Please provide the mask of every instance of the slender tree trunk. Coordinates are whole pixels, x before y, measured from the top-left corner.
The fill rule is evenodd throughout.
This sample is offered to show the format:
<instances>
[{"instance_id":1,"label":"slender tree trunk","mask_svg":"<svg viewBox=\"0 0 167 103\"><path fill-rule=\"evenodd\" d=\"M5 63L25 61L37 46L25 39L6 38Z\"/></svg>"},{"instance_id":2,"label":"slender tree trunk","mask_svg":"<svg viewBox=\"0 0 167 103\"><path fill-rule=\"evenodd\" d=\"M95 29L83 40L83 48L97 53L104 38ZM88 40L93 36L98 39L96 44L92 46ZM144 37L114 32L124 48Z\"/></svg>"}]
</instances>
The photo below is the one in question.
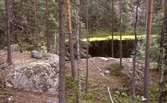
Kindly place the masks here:
<instances>
[{"instance_id":1,"label":"slender tree trunk","mask_svg":"<svg viewBox=\"0 0 167 103\"><path fill-rule=\"evenodd\" d=\"M89 4L88 6L88 0L87 0L87 4L86 13L86 28L87 40L86 51L87 49L86 56L86 87L85 91L87 94L88 90L88 72L89 74L88 69L88 62L89 48L89 31L88 27L89 29L88 25L89 26L88 22L89 24L88 20L89 20L88 14L89 16L88 8Z\"/></svg>"},{"instance_id":2,"label":"slender tree trunk","mask_svg":"<svg viewBox=\"0 0 167 103\"><path fill-rule=\"evenodd\" d=\"M47 48L47 52L49 52L50 48L50 44L49 39L50 35L49 37L48 26L48 0L46 0L46 36Z\"/></svg>"},{"instance_id":3,"label":"slender tree trunk","mask_svg":"<svg viewBox=\"0 0 167 103\"><path fill-rule=\"evenodd\" d=\"M112 4L111 2L112 8L112 41L111 46L112 48L111 47L112 57L114 57L114 41L113 43L114 37L114 0L112 0Z\"/></svg>"},{"instance_id":4,"label":"slender tree trunk","mask_svg":"<svg viewBox=\"0 0 167 103\"><path fill-rule=\"evenodd\" d=\"M9 8L9 0L5 0L6 2L6 22L7 36L7 62L9 65L12 64L11 50L10 43L10 37L11 39L10 32L10 21Z\"/></svg>"},{"instance_id":5,"label":"slender tree trunk","mask_svg":"<svg viewBox=\"0 0 167 103\"><path fill-rule=\"evenodd\" d=\"M57 52L57 42L56 31L54 34L54 48Z\"/></svg>"},{"instance_id":6,"label":"slender tree trunk","mask_svg":"<svg viewBox=\"0 0 167 103\"><path fill-rule=\"evenodd\" d=\"M152 12L153 4L153 0L149 0L149 7L148 11L147 26L147 32L146 41L146 45L145 60L145 65L144 80L144 97L147 99L143 102L145 103L149 103L149 69L150 55L150 41L152 26Z\"/></svg>"},{"instance_id":7,"label":"slender tree trunk","mask_svg":"<svg viewBox=\"0 0 167 103\"><path fill-rule=\"evenodd\" d=\"M122 21L123 23L122 16L122 0L120 0L120 69L122 69Z\"/></svg>"},{"instance_id":8,"label":"slender tree trunk","mask_svg":"<svg viewBox=\"0 0 167 103\"><path fill-rule=\"evenodd\" d=\"M92 0L88 0L90 1L90 7L89 5L90 9L89 18L90 16L88 23L89 21L89 27L88 25L89 29L88 27L90 33L92 29L90 28L93 28L92 23L92 19L91 21L92 15L92 4L93 6Z\"/></svg>"},{"instance_id":9,"label":"slender tree trunk","mask_svg":"<svg viewBox=\"0 0 167 103\"><path fill-rule=\"evenodd\" d=\"M70 4L70 0L67 0L67 12L68 18L67 16L68 22L68 28L69 34L68 32L69 36L69 44L70 52L71 66L72 73L72 77L75 77L76 76L75 67L74 54L73 40L72 30L71 17L70 7L71 9Z\"/></svg>"},{"instance_id":10,"label":"slender tree trunk","mask_svg":"<svg viewBox=\"0 0 167 103\"><path fill-rule=\"evenodd\" d=\"M36 9L36 0L34 0L34 10L35 22L35 30L36 42L35 40L36 44L34 45L36 45L36 49L39 50L38 41L38 33L37 22Z\"/></svg>"},{"instance_id":11,"label":"slender tree trunk","mask_svg":"<svg viewBox=\"0 0 167 103\"><path fill-rule=\"evenodd\" d=\"M136 64L135 66L136 62L137 46L137 35L136 31L138 19L138 8L140 4L140 1L138 0L136 2L136 11L135 16L136 16L134 28L134 34L135 38L134 45L134 50L133 63L133 71L132 84L132 103L135 103L136 91L135 92L136 86L135 88L135 83L136 79L135 81L136 75Z\"/></svg>"},{"instance_id":12,"label":"slender tree trunk","mask_svg":"<svg viewBox=\"0 0 167 103\"><path fill-rule=\"evenodd\" d=\"M18 44L19 43L18 38L17 32L15 30L14 32L14 40L15 44Z\"/></svg>"},{"instance_id":13,"label":"slender tree trunk","mask_svg":"<svg viewBox=\"0 0 167 103\"><path fill-rule=\"evenodd\" d=\"M60 50L59 54L60 58L59 59L59 103L65 103L65 32L64 34L65 24L64 9L64 0L59 0L59 40L60 38L59 43L59 52Z\"/></svg>"},{"instance_id":14,"label":"slender tree trunk","mask_svg":"<svg viewBox=\"0 0 167 103\"><path fill-rule=\"evenodd\" d=\"M159 99L158 103L162 103L162 95L164 83L164 75L165 65L166 61L165 63L166 59L165 61L166 57L165 59L166 55L166 45L167 31L167 1L165 0L164 9L164 23L163 28L162 43L162 54L161 52L162 55L161 60L162 58L161 63L160 79L159 91L158 95Z\"/></svg>"},{"instance_id":15,"label":"slender tree trunk","mask_svg":"<svg viewBox=\"0 0 167 103\"><path fill-rule=\"evenodd\" d=\"M77 41L77 58L78 72L78 103L80 103L81 87L81 83L80 74L80 68L81 70L80 65L80 24L79 13L79 9L80 11L79 6L80 0L76 0L76 12L75 16L76 22L76 33L77 39L76 37Z\"/></svg>"}]
</instances>

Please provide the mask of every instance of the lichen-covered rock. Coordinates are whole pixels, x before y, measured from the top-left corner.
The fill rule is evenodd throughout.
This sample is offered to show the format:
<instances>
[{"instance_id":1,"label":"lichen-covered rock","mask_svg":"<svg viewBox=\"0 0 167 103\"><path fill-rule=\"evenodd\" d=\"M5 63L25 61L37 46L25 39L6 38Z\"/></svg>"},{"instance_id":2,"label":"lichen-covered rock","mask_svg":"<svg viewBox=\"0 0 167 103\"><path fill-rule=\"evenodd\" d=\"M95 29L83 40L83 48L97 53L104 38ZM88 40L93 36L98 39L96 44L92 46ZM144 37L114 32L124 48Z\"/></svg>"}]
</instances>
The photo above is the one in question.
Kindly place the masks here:
<instances>
[{"instance_id":1,"label":"lichen-covered rock","mask_svg":"<svg viewBox=\"0 0 167 103\"><path fill-rule=\"evenodd\" d=\"M31 54L33 58L40 59L42 58L42 53L38 52L40 51L33 50L32 52L31 50Z\"/></svg>"},{"instance_id":2,"label":"lichen-covered rock","mask_svg":"<svg viewBox=\"0 0 167 103\"><path fill-rule=\"evenodd\" d=\"M17 66L14 70L10 71L8 75L6 76L5 80L6 86L10 86L11 87L23 89L28 91L39 92L43 92L51 94L56 94L56 93L58 86L58 81L59 81L58 77L58 66L55 66L55 63L51 63L54 64L54 67L49 63L41 61L39 62L34 62L26 64L19 66ZM53 68L56 67L57 67L57 68Z\"/></svg>"},{"instance_id":3,"label":"lichen-covered rock","mask_svg":"<svg viewBox=\"0 0 167 103\"><path fill-rule=\"evenodd\" d=\"M20 52L19 45L17 44L12 44L14 45L10 45L10 51L13 52ZM3 49L6 50L7 50L7 46Z\"/></svg>"}]
</instances>

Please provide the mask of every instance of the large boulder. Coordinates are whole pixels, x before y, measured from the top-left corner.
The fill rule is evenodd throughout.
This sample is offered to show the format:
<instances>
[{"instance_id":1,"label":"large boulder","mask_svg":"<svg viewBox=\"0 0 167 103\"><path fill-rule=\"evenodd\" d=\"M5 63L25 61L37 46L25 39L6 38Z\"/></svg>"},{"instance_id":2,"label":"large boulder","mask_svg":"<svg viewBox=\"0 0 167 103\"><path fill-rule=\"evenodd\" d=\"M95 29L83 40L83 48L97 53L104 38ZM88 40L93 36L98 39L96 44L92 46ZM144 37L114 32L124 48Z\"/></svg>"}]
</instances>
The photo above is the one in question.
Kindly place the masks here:
<instances>
[{"instance_id":1,"label":"large boulder","mask_svg":"<svg viewBox=\"0 0 167 103\"><path fill-rule=\"evenodd\" d=\"M58 69L59 59L57 55L53 54L52 54L45 60L41 60L24 64L23 65L19 65L9 72L5 78L5 80L6 86L16 88L23 89L28 91L37 92L44 92L50 94L56 94L57 92L58 85L59 81L58 76Z\"/></svg>"}]
</instances>

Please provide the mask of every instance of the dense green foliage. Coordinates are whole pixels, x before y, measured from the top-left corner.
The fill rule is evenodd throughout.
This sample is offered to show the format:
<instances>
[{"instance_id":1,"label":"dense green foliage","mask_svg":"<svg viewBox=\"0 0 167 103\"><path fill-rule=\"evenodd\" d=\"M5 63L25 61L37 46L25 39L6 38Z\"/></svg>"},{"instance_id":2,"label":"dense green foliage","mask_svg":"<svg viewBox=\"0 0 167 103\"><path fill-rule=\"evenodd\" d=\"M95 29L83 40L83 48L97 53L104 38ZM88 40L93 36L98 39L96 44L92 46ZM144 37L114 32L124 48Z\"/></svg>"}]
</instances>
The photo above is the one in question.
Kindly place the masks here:
<instances>
[{"instance_id":1,"label":"dense green foliage","mask_svg":"<svg viewBox=\"0 0 167 103\"><path fill-rule=\"evenodd\" d=\"M45 26L45 1L39 1L37 0L36 6L37 18L37 28L35 28L34 4L34 0L22 1L16 0L10 2L10 6L11 26L11 33L12 37L11 39L12 43L18 43L23 47L24 47L30 44L33 45L36 43L36 39L35 34L36 29L39 36L39 46L44 46L46 45L45 34L46 29ZM112 24L112 12L111 1L109 0L91 0L93 1L89 1L89 21L89 30L91 34L95 35L100 31L107 33L111 36L111 26L114 25L114 32L119 32L119 6L120 6L118 1L114 1L114 24ZM123 22L123 32L126 34L133 34L133 26L135 19L135 7L136 3L134 1L130 0L123 0L122 4ZM58 15L58 4L57 0L52 0L48 2L49 4L49 31L51 46L51 48L54 48L54 36L58 34L58 28L59 24ZM159 1L158 3L157 0L154 5L153 30L152 34L156 34L160 35L161 31L163 11L162 10L162 6ZM0 9L1 13L0 22L0 48L3 48L6 44L6 26L5 22L6 18L5 11L5 5L4 0L0 2ZM139 15L137 31L138 33L143 34L146 32L146 21L147 5L146 1L141 1L139 8ZM86 22L86 1L82 1L80 6L81 10L80 15L82 23L82 31L84 31ZM74 19L75 13L75 5L74 7L75 2L76 1L72 0L72 5L71 10L72 18L73 32L75 32L75 28L76 22ZM58 41L58 37L57 35L56 41Z\"/></svg>"},{"instance_id":2,"label":"dense green foliage","mask_svg":"<svg viewBox=\"0 0 167 103\"><path fill-rule=\"evenodd\" d=\"M32 0L24 1L14 0L16 1L11 1L10 4L11 10L10 8L11 28L11 33L12 37L11 39L12 43L17 43L20 45L29 44L33 44L33 46L36 42L35 31L37 29L37 30L39 37L39 45L45 45L44 41L45 39L45 1L37 1L36 5L37 23L37 28L36 29L35 27L34 5L34 1ZM49 29L50 39L53 44L53 40L54 34L58 33L58 11L58 7L57 2L56 2L52 0L49 3ZM0 30L1 43L0 48L4 47L6 44L6 38L5 34L6 30L5 19L6 21L5 12L5 6L4 1L1 1L0 4L0 10L2 15L1 15L0 19L1 23Z\"/></svg>"},{"instance_id":3,"label":"dense green foliage","mask_svg":"<svg viewBox=\"0 0 167 103\"><path fill-rule=\"evenodd\" d=\"M159 45L160 41L160 39L157 35L156 37L152 37L151 39L150 50L150 61L153 62L159 62L160 58L160 43ZM144 61L145 59L145 48L146 40L144 36L141 41L138 42L137 48L138 52L137 55L137 59L142 60Z\"/></svg>"}]
</instances>

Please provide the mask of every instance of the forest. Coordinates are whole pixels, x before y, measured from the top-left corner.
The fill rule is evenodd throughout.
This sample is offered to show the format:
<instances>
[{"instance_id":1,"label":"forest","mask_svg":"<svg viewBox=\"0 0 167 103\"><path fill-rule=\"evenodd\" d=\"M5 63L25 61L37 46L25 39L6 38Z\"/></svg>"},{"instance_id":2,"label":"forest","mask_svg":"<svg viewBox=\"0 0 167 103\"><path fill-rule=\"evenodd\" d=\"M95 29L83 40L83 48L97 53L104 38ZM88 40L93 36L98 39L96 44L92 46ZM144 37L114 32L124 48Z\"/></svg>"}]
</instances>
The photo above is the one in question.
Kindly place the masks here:
<instances>
[{"instance_id":1,"label":"forest","mask_svg":"<svg viewBox=\"0 0 167 103\"><path fill-rule=\"evenodd\" d=\"M98 62L90 61L94 57L116 58L119 64L113 67L119 69L116 71L122 71L125 66L124 62L125 62L127 58L132 58L131 67L132 65L130 85L124 89L114 91L110 94L110 89L104 94L109 94L108 99L102 97L103 99L99 100L99 103L142 103L140 102L149 103L167 103L167 81L166 77L167 67L166 58L167 50L166 52L167 21L167 0L43 0L2 0L0 3L0 10L1 14L0 19L0 50L3 50L6 46L7 54L6 62L10 65L13 63L12 58L11 45L18 44L20 53L30 52L34 50L44 53L54 53L59 55L59 84L58 91L59 93L58 98L59 103L95 103L98 95L93 94L91 91L91 86L89 74L90 68L89 61L101 72L100 68L97 66ZM135 77L140 73L138 61L140 60L144 64L143 71L142 69L143 84L139 90L137 86L136 87L137 79L142 79ZM154 87L150 87L150 80L153 75L157 76ZM85 59L84 76L82 75L81 59ZM152 70L150 63L156 64L156 69ZM72 90L75 90L71 97L67 94ZM69 64L70 70L66 70L68 62ZM155 86L156 91L152 91ZM116 77L115 73L112 77ZM0 64L3 64L1 60ZM96 86L96 83L92 84ZM106 68L111 68L111 64L110 67Z\"/></svg>"}]
</instances>

